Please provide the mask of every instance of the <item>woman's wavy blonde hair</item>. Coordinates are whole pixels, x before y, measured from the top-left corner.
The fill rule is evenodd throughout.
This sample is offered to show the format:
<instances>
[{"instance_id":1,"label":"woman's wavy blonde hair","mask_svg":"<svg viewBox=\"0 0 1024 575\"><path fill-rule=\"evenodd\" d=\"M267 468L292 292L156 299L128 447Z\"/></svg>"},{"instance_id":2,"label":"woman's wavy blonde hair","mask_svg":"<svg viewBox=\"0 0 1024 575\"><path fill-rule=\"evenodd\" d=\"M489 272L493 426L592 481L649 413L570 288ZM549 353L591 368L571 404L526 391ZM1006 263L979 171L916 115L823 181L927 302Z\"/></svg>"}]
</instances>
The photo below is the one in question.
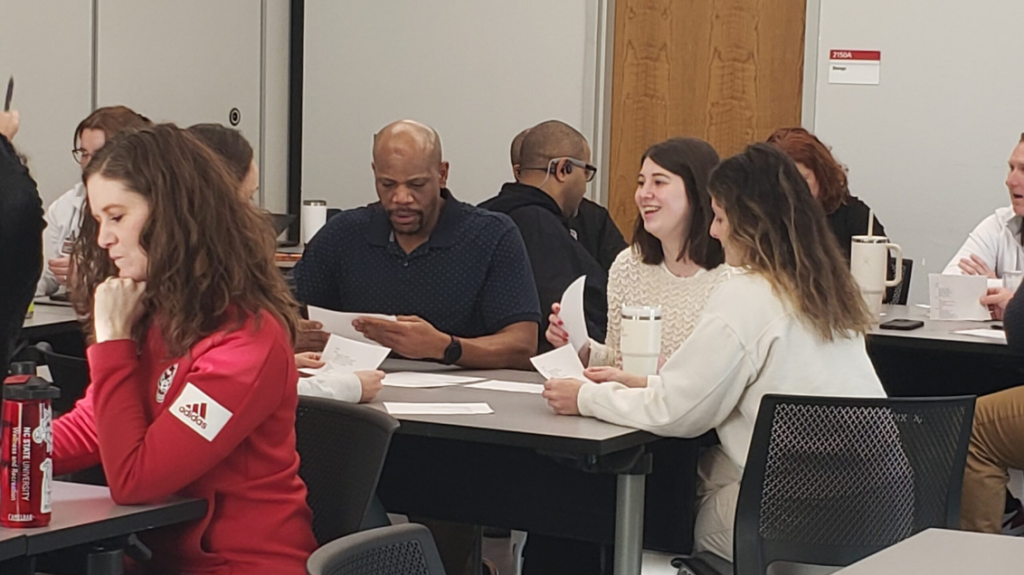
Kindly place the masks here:
<instances>
[{"instance_id":1,"label":"woman's wavy blonde hair","mask_svg":"<svg viewBox=\"0 0 1024 575\"><path fill-rule=\"evenodd\" d=\"M147 199L151 213L140 234L140 246L146 251L149 263L144 298L145 316L135 327L133 335L140 343L150 322L157 319L171 357L182 357L197 342L230 324L229 329L237 329L249 318L264 310L280 321L294 338L298 319L297 306L283 277L274 264L275 235L269 221L254 206L241 200L236 192L240 184L218 156L192 134L171 124L162 124L120 134L105 145L92 160L82 175L86 186L94 175L117 181ZM78 312L90 319L96 286L118 273L106 251L97 244L98 225L86 200L81 229L72 252L77 271L72 291Z\"/></svg>"},{"instance_id":2,"label":"woman's wavy blonde hair","mask_svg":"<svg viewBox=\"0 0 1024 575\"><path fill-rule=\"evenodd\" d=\"M814 198L795 164L783 151L770 144L753 144L741 153L722 162L711 176L709 191L713 199L726 212L729 228L727 242L730 248L741 250L744 263L768 280L777 294L790 305L800 318L826 341L866 333L871 327L870 316L846 261L827 222L823 208Z\"/></svg>"}]
</instances>

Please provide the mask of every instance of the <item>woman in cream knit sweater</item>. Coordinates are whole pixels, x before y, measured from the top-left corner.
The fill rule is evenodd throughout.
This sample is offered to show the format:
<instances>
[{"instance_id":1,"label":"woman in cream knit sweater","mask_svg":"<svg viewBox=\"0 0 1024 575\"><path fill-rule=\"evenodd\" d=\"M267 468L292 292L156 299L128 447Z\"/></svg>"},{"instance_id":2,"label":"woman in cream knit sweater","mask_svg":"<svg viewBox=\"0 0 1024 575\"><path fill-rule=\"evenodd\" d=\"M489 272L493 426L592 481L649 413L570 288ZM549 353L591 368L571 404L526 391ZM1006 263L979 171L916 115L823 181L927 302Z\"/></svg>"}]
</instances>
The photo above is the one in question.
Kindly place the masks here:
<instances>
[{"instance_id":1,"label":"woman in cream knit sweater","mask_svg":"<svg viewBox=\"0 0 1024 575\"><path fill-rule=\"evenodd\" d=\"M583 363L592 366L612 366L620 364L621 309L623 305L660 305L663 313L662 355L669 357L691 333L710 295L731 273L724 265L721 244L707 234L712 218L710 198L706 190L709 175L720 159L710 143L694 138L674 138L652 146L643 155L635 195L639 213L635 226L632 246L618 255L609 272L608 293L608 331L605 345L592 340L580 352ZM567 345L568 337L558 316L561 307L556 303L553 307L546 339L556 347Z\"/></svg>"}]
</instances>

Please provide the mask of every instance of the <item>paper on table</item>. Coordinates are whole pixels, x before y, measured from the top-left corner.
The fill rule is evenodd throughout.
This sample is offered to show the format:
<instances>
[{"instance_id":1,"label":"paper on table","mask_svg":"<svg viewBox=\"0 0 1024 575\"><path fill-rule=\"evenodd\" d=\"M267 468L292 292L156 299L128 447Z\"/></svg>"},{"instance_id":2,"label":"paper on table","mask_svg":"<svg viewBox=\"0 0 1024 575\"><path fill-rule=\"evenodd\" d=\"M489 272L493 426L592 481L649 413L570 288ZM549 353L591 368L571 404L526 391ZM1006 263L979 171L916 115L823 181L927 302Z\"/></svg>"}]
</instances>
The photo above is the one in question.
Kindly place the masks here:
<instances>
[{"instance_id":1,"label":"paper on table","mask_svg":"<svg viewBox=\"0 0 1024 575\"><path fill-rule=\"evenodd\" d=\"M352 321L358 318L372 318L393 321L397 321L396 316L367 313L359 313L339 312L313 306L308 306L309 320L322 322L324 331L355 341L380 346L377 342L365 337L352 326Z\"/></svg>"},{"instance_id":2,"label":"paper on table","mask_svg":"<svg viewBox=\"0 0 1024 575\"><path fill-rule=\"evenodd\" d=\"M578 353L587 342L589 337L584 314L584 293L586 274L572 282L563 294L560 302L561 310L559 315L563 323L563 328L568 334L570 343L574 349Z\"/></svg>"},{"instance_id":3,"label":"paper on table","mask_svg":"<svg viewBox=\"0 0 1024 575\"><path fill-rule=\"evenodd\" d=\"M462 384L480 382L485 378L461 376L451 374L439 373L396 372L387 374L382 383L386 386L413 388L423 388L442 387Z\"/></svg>"},{"instance_id":4,"label":"paper on table","mask_svg":"<svg viewBox=\"0 0 1024 575\"><path fill-rule=\"evenodd\" d=\"M396 415L459 415L490 414L495 413L487 403L419 403L397 402L384 402L385 407L389 414Z\"/></svg>"},{"instance_id":5,"label":"paper on table","mask_svg":"<svg viewBox=\"0 0 1024 575\"><path fill-rule=\"evenodd\" d=\"M466 385L465 387L499 391L540 394L544 391L544 384L519 382L495 380L488 380L483 382Z\"/></svg>"},{"instance_id":6,"label":"paper on table","mask_svg":"<svg viewBox=\"0 0 1024 575\"><path fill-rule=\"evenodd\" d=\"M955 331L953 333L957 334L973 336L996 340L1006 343L1007 339L1004 331L1000 329L970 329Z\"/></svg>"},{"instance_id":7,"label":"paper on table","mask_svg":"<svg viewBox=\"0 0 1024 575\"><path fill-rule=\"evenodd\" d=\"M312 375L326 375L350 373L356 371L377 369L386 358L391 350L385 347L354 341L350 339L331 334L324 350L321 354L321 360L326 364L321 368L303 368L299 371Z\"/></svg>"},{"instance_id":8,"label":"paper on table","mask_svg":"<svg viewBox=\"0 0 1024 575\"><path fill-rule=\"evenodd\" d=\"M531 362L539 373L548 379L557 378L575 378L585 381L589 381L584 375L584 368L575 350L570 346L564 346L531 358Z\"/></svg>"},{"instance_id":9,"label":"paper on table","mask_svg":"<svg viewBox=\"0 0 1024 575\"><path fill-rule=\"evenodd\" d=\"M992 319L989 310L980 303L980 299L987 294L987 279L982 276L972 276L929 274L930 302L929 318L933 320L960 320L987 321Z\"/></svg>"}]
</instances>

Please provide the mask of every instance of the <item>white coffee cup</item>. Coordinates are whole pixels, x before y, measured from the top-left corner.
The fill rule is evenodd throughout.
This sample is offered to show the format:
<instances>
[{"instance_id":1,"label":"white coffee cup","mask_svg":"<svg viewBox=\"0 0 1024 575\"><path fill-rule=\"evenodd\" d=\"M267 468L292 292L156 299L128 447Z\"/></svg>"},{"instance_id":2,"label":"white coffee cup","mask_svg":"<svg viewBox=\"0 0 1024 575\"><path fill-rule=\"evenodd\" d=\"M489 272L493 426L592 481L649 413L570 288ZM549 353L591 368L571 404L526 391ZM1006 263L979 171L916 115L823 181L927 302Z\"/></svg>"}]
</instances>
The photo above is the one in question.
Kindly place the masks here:
<instances>
[{"instance_id":1,"label":"white coffee cup","mask_svg":"<svg viewBox=\"0 0 1024 575\"><path fill-rule=\"evenodd\" d=\"M307 200L303 202L301 210L301 224L303 240L303 244L308 244L320 229L326 223L327 211L326 201L320 200Z\"/></svg>"},{"instance_id":2,"label":"white coffee cup","mask_svg":"<svg viewBox=\"0 0 1024 575\"><path fill-rule=\"evenodd\" d=\"M902 281L902 251L900 246L889 242L885 236L853 236L851 246L851 272L858 285L862 296L874 321L879 321L885 288L898 286ZM887 280L889 251L895 252L895 277L891 280Z\"/></svg>"},{"instance_id":3,"label":"white coffee cup","mask_svg":"<svg viewBox=\"0 0 1024 575\"><path fill-rule=\"evenodd\" d=\"M620 348L623 360L622 369L630 374L643 376L650 375L656 375L658 371L658 363L661 351L662 317L660 306L635 305L623 305L621 312L621 329Z\"/></svg>"}]
</instances>

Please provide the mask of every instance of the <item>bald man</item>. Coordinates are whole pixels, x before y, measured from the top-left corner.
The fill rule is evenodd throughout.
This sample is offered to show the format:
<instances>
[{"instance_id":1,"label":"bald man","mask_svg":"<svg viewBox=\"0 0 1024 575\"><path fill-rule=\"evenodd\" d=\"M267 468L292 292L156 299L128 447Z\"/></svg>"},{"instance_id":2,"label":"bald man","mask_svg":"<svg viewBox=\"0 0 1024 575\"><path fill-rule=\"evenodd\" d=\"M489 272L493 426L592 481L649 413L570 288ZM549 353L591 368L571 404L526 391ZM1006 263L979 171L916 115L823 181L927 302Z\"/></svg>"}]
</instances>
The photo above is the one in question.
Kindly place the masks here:
<instances>
[{"instance_id":1,"label":"bald man","mask_svg":"<svg viewBox=\"0 0 1024 575\"><path fill-rule=\"evenodd\" d=\"M339 311L396 315L398 322L362 317L352 323L359 332L405 358L433 360L469 368L529 368L529 359L535 352L541 315L526 250L514 224L505 216L482 210L458 201L446 187L450 164L443 159L440 137L432 128L409 119L388 124L374 138L372 166L379 203L343 212L331 219L307 246L293 273L301 303Z\"/></svg>"},{"instance_id":2,"label":"bald man","mask_svg":"<svg viewBox=\"0 0 1024 575\"><path fill-rule=\"evenodd\" d=\"M570 126L555 119L532 127L523 139L517 182L505 184L498 195L480 204L482 208L507 214L518 227L523 237L529 256L541 308L547 312L555 302L559 302L566 288L579 277L585 275L584 310L589 336L598 341L604 341L607 322L607 272L579 241L571 225L586 191L586 187L596 170L590 163L590 148L585 136ZM552 347L543 334L547 327L547 315L539 326L539 352L549 351Z\"/></svg>"},{"instance_id":3,"label":"bald man","mask_svg":"<svg viewBox=\"0 0 1024 575\"><path fill-rule=\"evenodd\" d=\"M569 219L570 228L575 231L577 240L598 262L607 274L618 254L628 247L626 241L605 207L589 199L584 196L575 215ZM520 178L521 152L523 140L531 129L527 128L515 136L512 142L510 153L514 179L517 183Z\"/></svg>"}]
</instances>

